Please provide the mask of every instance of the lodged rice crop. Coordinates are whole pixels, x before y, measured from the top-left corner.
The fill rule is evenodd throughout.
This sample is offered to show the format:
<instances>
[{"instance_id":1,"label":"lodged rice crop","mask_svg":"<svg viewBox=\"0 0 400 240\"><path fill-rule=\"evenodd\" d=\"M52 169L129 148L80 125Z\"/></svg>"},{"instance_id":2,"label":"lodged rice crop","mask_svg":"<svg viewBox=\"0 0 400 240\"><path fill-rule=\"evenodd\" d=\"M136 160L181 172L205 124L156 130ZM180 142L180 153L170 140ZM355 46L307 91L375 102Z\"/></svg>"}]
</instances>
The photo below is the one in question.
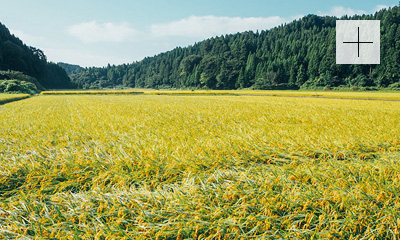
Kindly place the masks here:
<instances>
[{"instance_id":1,"label":"lodged rice crop","mask_svg":"<svg viewBox=\"0 0 400 240\"><path fill-rule=\"evenodd\" d=\"M235 239L257 238L274 239L279 238L380 239L400 237L400 134L400 102L246 96L169 96L147 95L46 95L0 106L0 236L7 239L19 238L56 239Z\"/></svg>"}]
</instances>

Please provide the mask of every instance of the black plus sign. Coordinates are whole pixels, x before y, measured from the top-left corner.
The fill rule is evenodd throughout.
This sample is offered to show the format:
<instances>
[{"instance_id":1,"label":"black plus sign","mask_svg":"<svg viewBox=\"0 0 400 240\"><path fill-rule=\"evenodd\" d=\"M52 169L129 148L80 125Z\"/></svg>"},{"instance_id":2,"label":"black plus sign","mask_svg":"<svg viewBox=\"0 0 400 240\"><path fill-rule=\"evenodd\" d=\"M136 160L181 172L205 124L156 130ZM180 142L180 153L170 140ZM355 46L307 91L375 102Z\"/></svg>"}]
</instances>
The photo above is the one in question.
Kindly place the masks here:
<instances>
[{"instance_id":1,"label":"black plus sign","mask_svg":"<svg viewBox=\"0 0 400 240\"><path fill-rule=\"evenodd\" d=\"M360 43L374 43L372 42L360 42L360 38L359 27L358 28L358 41L356 42L342 42L345 43L357 43L358 45L358 57L360 57Z\"/></svg>"}]
</instances>

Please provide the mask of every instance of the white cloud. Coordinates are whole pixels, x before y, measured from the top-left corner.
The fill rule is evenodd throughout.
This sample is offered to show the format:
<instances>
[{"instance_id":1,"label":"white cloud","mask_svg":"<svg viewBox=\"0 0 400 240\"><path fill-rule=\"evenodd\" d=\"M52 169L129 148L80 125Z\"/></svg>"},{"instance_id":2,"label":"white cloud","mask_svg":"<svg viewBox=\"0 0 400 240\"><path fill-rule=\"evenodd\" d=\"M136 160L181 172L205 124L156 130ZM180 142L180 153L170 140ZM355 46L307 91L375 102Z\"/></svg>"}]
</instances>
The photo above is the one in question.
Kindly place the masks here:
<instances>
[{"instance_id":1,"label":"white cloud","mask_svg":"<svg viewBox=\"0 0 400 240\"><path fill-rule=\"evenodd\" d=\"M76 49L68 49L46 48L42 48L43 51L50 61L57 62L64 62L73 64L77 64L84 67L99 66L106 66L108 63L116 65L131 62L133 61L129 59L121 57L111 56L108 55L106 56Z\"/></svg>"},{"instance_id":2,"label":"white cloud","mask_svg":"<svg viewBox=\"0 0 400 240\"><path fill-rule=\"evenodd\" d=\"M45 39L44 37L36 36L32 35L20 30L14 29L10 29L11 34L13 34L21 40L27 45L31 46L35 46L43 42Z\"/></svg>"},{"instance_id":3,"label":"white cloud","mask_svg":"<svg viewBox=\"0 0 400 240\"><path fill-rule=\"evenodd\" d=\"M376 12L382 9L389 8L389 6L385 5L377 5L374 10L374 12Z\"/></svg>"},{"instance_id":4,"label":"white cloud","mask_svg":"<svg viewBox=\"0 0 400 240\"><path fill-rule=\"evenodd\" d=\"M385 5L377 5L376 7L369 12L367 12L363 10L358 10L350 8L346 8L342 6L336 6L331 8L330 11L326 12L318 11L317 14L321 16L332 16L341 17L345 15L352 16L357 14L358 15L372 13L372 14L382 9L389 8L389 6ZM392 7L395 6L394 4Z\"/></svg>"},{"instance_id":5,"label":"white cloud","mask_svg":"<svg viewBox=\"0 0 400 240\"><path fill-rule=\"evenodd\" d=\"M373 13L374 13L383 9L388 9L389 7L393 7L397 5L388 6L386 5L377 5L373 11Z\"/></svg>"},{"instance_id":6,"label":"white cloud","mask_svg":"<svg viewBox=\"0 0 400 240\"><path fill-rule=\"evenodd\" d=\"M153 24L151 27L151 31L154 36L163 37L173 36L194 37L204 38L246 31L266 30L286 22L293 20L295 18L288 19L277 16L267 17L266 18L256 17L243 18L239 17L219 17L210 15L208 16L191 16L187 18L167 23Z\"/></svg>"},{"instance_id":7,"label":"white cloud","mask_svg":"<svg viewBox=\"0 0 400 240\"><path fill-rule=\"evenodd\" d=\"M125 22L119 24L115 24L110 22L106 23L98 23L95 21L86 22L74 25L68 28L68 33L86 43L105 42L116 42L118 43L126 41L133 37L137 32L135 29L131 28L129 24Z\"/></svg>"},{"instance_id":8,"label":"white cloud","mask_svg":"<svg viewBox=\"0 0 400 240\"><path fill-rule=\"evenodd\" d=\"M332 16L341 17L345 15L352 16L357 14L358 15L366 14L368 12L366 12L362 10L358 10L350 8L346 8L342 6L335 6L331 8L329 12L324 12L318 11L317 14L321 16Z\"/></svg>"}]
</instances>

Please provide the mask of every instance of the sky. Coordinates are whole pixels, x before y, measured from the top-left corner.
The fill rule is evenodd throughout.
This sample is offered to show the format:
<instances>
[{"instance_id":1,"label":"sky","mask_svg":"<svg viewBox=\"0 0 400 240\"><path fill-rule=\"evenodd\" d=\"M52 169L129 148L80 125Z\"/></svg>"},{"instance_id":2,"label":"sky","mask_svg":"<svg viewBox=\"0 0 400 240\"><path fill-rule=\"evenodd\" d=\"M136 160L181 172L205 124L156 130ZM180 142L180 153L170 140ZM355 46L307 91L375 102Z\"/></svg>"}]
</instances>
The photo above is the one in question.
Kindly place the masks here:
<instances>
[{"instance_id":1,"label":"sky","mask_svg":"<svg viewBox=\"0 0 400 240\"><path fill-rule=\"evenodd\" d=\"M337 16L360 14L371 14L378 10L400 4L398 0L333 0L329 1L321 0L310 0L306 1L292 0L160 0L6 0L0 0L0 22L10 29L11 33L18 37L26 44L43 50L49 61L76 64L86 67L124 64L142 60L143 58L171 50L178 46L184 47L212 37L246 31L266 30L284 23L288 23L309 14Z\"/></svg>"}]
</instances>

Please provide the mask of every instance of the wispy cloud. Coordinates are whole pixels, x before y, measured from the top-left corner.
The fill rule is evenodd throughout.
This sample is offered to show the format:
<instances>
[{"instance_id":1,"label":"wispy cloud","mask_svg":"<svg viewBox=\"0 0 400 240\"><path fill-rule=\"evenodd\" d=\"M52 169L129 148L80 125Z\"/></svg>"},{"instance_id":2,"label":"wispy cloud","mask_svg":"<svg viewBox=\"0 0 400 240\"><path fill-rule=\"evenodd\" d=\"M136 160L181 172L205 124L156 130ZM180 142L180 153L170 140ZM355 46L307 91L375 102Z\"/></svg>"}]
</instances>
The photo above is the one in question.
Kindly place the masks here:
<instances>
[{"instance_id":1,"label":"wispy cloud","mask_svg":"<svg viewBox=\"0 0 400 240\"><path fill-rule=\"evenodd\" d=\"M252 31L269 29L276 26L294 19L294 18L289 19L276 16L261 18L263 17L251 17L247 18L235 17L223 17L208 15L210 16L191 16L187 18L167 23L153 24L151 27L151 31L154 36L162 37L171 36L192 37L205 38L224 34L228 34L252 30Z\"/></svg>"},{"instance_id":2,"label":"wispy cloud","mask_svg":"<svg viewBox=\"0 0 400 240\"><path fill-rule=\"evenodd\" d=\"M342 6L333 6L328 12L324 12L318 11L317 14L321 16L332 16L341 17L345 15L351 16L356 14L359 15L366 14L367 12L360 10L350 8L346 8Z\"/></svg>"},{"instance_id":3,"label":"wispy cloud","mask_svg":"<svg viewBox=\"0 0 400 240\"><path fill-rule=\"evenodd\" d=\"M26 44L31 46L35 46L45 41L45 39L44 37L32 35L23 31L15 29L10 29L11 34L13 34L21 40Z\"/></svg>"},{"instance_id":4,"label":"wispy cloud","mask_svg":"<svg viewBox=\"0 0 400 240\"><path fill-rule=\"evenodd\" d=\"M109 22L107 23L98 23L95 21L89 21L91 22L86 22L74 25L68 28L68 33L86 43L107 42L116 42L118 43L126 41L135 36L137 33L136 29L131 28L129 24L125 22L117 24Z\"/></svg>"},{"instance_id":5,"label":"wispy cloud","mask_svg":"<svg viewBox=\"0 0 400 240\"><path fill-rule=\"evenodd\" d=\"M55 62L65 62L70 63L77 64L84 67L97 66L105 66L109 63L114 64L121 64L131 62L133 61L129 58L119 57L116 56L104 55L98 53L94 53L90 51L83 51L78 49L44 48L42 49L48 58Z\"/></svg>"},{"instance_id":6,"label":"wispy cloud","mask_svg":"<svg viewBox=\"0 0 400 240\"><path fill-rule=\"evenodd\" d=\"M389 6L385 5L377 5L374 10L373 12L375 12L380 11L380 10L389 8ZM395 6L394 4L392 7Z\"/></svg>"},{"instance_id":7,"label":"wispy cloud","mask_svg":"<svg viewBox=\"0 0 400 240\"><path fill-rule=\"evenodd\" d=\"M377 5L375 8L368 12L363 10L348 8L346 8L342 6L335 6L333 7L327 12L318 11L317 14L321 16L332 16L341 17L345 15L351 16L356 15L360 15L365 14L374 13L382 9L389 8L389 6L385 5Z\"/></svg>"}]
</instances>

